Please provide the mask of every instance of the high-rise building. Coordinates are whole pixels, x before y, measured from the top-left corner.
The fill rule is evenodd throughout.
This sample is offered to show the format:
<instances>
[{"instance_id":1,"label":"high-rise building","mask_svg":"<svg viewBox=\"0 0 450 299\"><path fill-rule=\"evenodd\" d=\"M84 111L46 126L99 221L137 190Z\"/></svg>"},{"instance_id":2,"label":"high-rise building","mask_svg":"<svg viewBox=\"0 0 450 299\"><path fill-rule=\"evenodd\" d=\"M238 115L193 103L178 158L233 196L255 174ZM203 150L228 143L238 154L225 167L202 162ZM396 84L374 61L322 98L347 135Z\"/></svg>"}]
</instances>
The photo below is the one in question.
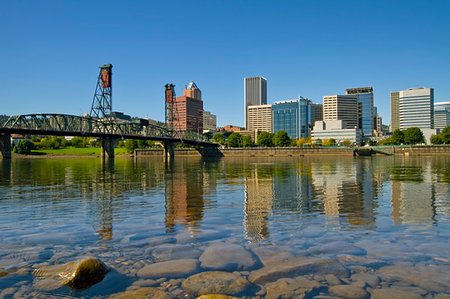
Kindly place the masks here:
<instances>
[{"instance_id":1,"label":"high-rise building","mask_svg":"<svg viewBox=\"0 0 450 299\"><path fill-rule=\"evenodd\" d=\"M359 109L360 113L359 114L359 126L362 131L364 137L370 137L373 135L374 125L374 96L372 87L362 87L360 88L354 88L346 89L346 95L356 95L360 106Z\"/></svg>"},{"instance_id":2,"label":"high-rise building","mask_svg":"<svg viewBox=\"0 0 450 299\"><path fill-rule=\"evenodd\" d=\"M434 105L434 124L436 129L442 129L447 127L450 126L450 102L436 102Z\"/></svg>"},{"instance_id":3,"label":"high-rise building","mask_svg":"<svg viewBox=\"0 0 450 299\"><path fill-rule=\"evenodd\" d=\"M310 126L312 128L314 125L316 121L320 121L323 120L323 104L316 103L312 103L311 106Z\"/></svg>"},{"instance_id":4,"label":"high-rise building","mask_svg":"<svg viewBox=\"0 0 450 299\"><path fill-rule=\"evenodd\" d=\"M244 79L244 117L245 127L247 130L249 129L248 124L247 107L253 105L263 105L267 104L267 80L262 77L250 77Z\"/></svg>"},{"instance_id":5,"label":"high-rise building","mask_svg":"<svg viewBox=\"0 0 450 299\"><path fill-rule=\"evenodd\" d=\"M212 114L211 112L203 110L203 130L214 131L218 130L217 129L217 119L216 115Z\"/></svg>"},{"instance_id":6,"label":"high-rise building","mask_svg":"<svg viewBox=\"0 0 450 299\"><path fill-rule=\"evenodd\" d=\"M204 132L203 131L203 103L200 90L194 82L190 82L186 87L184 91L184 95L175 98L173 105L173 119L171 125L174 129L182 131L192 131L200 133Z\"/></svg>"},{"instance_id":7,"label":"high-rise building","mask_svg":"<svg viewBox=\"0 0 450 299\"><path fill-rule=\"evenodd\" d=\"M391 122L390 131L392 132L398 129L400 129L400 122L399 103L399 97L400 93L397 91L395 91L390 93L391 107Z\"/></svg>"},{"instance_id":8,"label":"high-rise building","mask_svg":"<svg viewBox=\"0 0 450 299\"><path fill-rule=\"evenodd\" d=\"M434 129L434 88L414 88L412 89L404 90L399 92L399 110L400 128L401 130L412 127L417 127L421 129Z\"/></svg>"},{"instance_id":9,"label":"high-rise building","mask_svg":"<svg viewBox=\"0 0 450 299\"><path fill-rule=\"evenodd\" d=\"M261 131L272 133L272 105L268 104L266 105L252 105L248 106L247 114L248 116L248 126L247 130L253 132L256 130Z\"/></svg>"},{"instance_id":10,"label":"high-rise building","mask_svg":"<svg viewBox=\"0 0 450 299\"><path fill-rule=\"evenodd\" d=\"M343 120L346 128L352 129L358 126L358 99L357 95L333 95L329 96L323 96L323 121L336 120Z\"/></svg>"},{"instance_id":11,"label":"high-rise building","mask_svg":"<svg viewBox=\"0 0 450 299\"><path fill-rule=\"evenodd\" d=\"M300 97L299 99L275 102L272 106L273 122L273 132L276 133L282 130L286 132L290 138L294 138L296 139L309 137L309 127L310 119L309 121L310 110L309 105L310 101L304 98Z\"/></svg>"}]
</instances>

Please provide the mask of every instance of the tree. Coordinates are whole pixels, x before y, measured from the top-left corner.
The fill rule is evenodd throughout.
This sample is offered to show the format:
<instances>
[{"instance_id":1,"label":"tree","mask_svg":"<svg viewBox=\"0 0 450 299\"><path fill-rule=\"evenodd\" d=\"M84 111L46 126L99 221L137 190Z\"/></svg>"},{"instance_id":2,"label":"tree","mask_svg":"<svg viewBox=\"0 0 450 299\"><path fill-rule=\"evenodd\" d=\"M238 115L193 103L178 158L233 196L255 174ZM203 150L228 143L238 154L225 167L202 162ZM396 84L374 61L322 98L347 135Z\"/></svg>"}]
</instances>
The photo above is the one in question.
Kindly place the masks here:
<instances>
[{"instance_id":1,"label":"tree","mask_svg":"<svg viewBox=\"0 0 450 299\"><path fill-rule=\"evenodd\" d=\"M245 147L249 147L253 146L253 143L250 136L246 135L247 136L242 136L242 146Z\"/></svg>"},{"instance_id":2,"label":"tree","mask_svg":"<svg viewBox=\"0 0 450 299\"><path fill-rule=\"evenodd\" d=\"M286 131L280 130L282 131L278 131L273 137L273 144L278 147L285 147L290 145L291 143L290 139Z\"/></svg>"},{"instance_id":3,"label":"tree","mask_svg":"<svg viewBox=\"0 0 450 299\"><path fill-rule=\"evenodd\" d=\"M242 136L240 133L234 132L227 138L227 143L228 147L241 147L242 145Z\"/></svg>"},{"instance_id":4,"label":"tree","mask_svg":"<svg viewBox=\"0 0 450 299\"><path fill-rule=\"evenodd\" d=\"M35 149L35 146L33 142L27 139L23 140L20 140L17 145L16 144L13 150L15 153L22 154L30 154L31 152L31 150Z\"/></svg>"},{"instance_id":5,"label":"tree","mask_svg":"<svg viewBox=\"0 0 450 299\"><path fill-rule=\"evenodd\" d=\"M420 128L414 127L410 127L412 128L408 128L403 132L404 134L404 142L407 144L412 145L417 144L424 143L424 137L422 131L421 132Z\"/></svg>"},{"instance_id":6,"label":"tree","mask_svg":"<svg viewBox=\"0 0 450 299\"><path fill-rule=\"evenodd\" d=\"M392 144L399 145L404 143L405 142L404 137L405 139L404 133L399 129L394 130L394 131L392 135L392 139L391 140Z\"/></svg>"},{"instance_id":7,"label":"tree","mask_svg":"<svg viewBox=\"0 0 450 299\"><path fill-rule=\"evenodd\" d=\"M139 145L138 146L138 141L133 139L127 139L125 142L125 147L128 153L133 153L135 149L137 149Z\"/></svg>"},{"instance_id":8,"label":"tree","mask_svg":"<svg viewBox=\"0 0 450 299\"><path fill-rule=\"evenodd\" d=\"M444 144L444 141L441 134L436 134L438 135L432 135L430 139L431 143L434 144Z\"/></svg>"},{"instance_id":9,"label":"tree","mask_svg":"<svg viewBox=\"0 0 450 299\"><path fill-rule=\"evenodd\" d=\"M265 132L260 132L257 137L257 144L258 146L271 147L273 146L273 136L275 136L271 133Z\"/></svg>"},{"instance_id":10,"label":"tree","mask_svg":"<svg viewBox=\"0 0 450 299\"><path fill-rule=\"evenodd\" d=\"M215 133L212 138L212 141L218 143L222 145L225 144L225 139L223 134L218 132L219 133Z\"/></svg>"},{"instance_id":11,"label":"tree","mask_svg":"<svg viewBox=\"0 0 450 299\"><path fill-rule=\"evenodd\" d=\"M333 138L329 138L331 139L324 139L322 143L322 145L327 146L332 146L336 145L336 140Z\"/></svg>"},{"instance_id":12,"label":"tree","mask_svg":"<svg viewBox=\"0 0 450 299\"><path fill-rule=\"evenodd\" d=\"M352 143L349 139L345 139L341 142L343 146L347 146L347 147L352 145Z\"/></svg>"},{"instance_id":13,"label":"tree","mask_svg":"<svg viewBox=\"0 0 450 299\"><path fill-rule=\"evenodd\" d=\"M449 126L445 128L441 131L441 133L440 134L442 138L444 144L450 144L450 126Z\"/></svg>"}]
</instances>

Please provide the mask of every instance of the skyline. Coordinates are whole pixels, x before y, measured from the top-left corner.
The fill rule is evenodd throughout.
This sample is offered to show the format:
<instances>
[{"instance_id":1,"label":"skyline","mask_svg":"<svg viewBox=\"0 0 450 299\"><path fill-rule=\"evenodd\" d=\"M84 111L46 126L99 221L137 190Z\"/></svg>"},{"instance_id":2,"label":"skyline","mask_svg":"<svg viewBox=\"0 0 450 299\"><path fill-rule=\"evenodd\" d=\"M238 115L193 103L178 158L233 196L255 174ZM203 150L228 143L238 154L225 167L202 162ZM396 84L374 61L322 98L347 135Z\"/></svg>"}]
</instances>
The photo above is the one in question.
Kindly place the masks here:
<instances>
[{"instance_id":1,"label":"skyline","mask_svg":"<svg viewBox=\"0 0 450 299\"><path fill-rule=\"evenodd\" d=\"M423 1L325 1L191 1L189 6L183 1L149 3L142 1L133 2L133 6L121 1L99 2L79 1L75 2L51 0L39 1L0 1L0 32L3 40L0 49L0 114L62 113L80 115L90 111L100 64L113 63L113 110L136 116L164 121L164 84L173 82L178 96L183 94L184 86L193 80L203 92L204 109L216 115L218 126L230 124L244 127L244 77L262 76L267 79L268 103L301 97L310 98L315 103L322 103L323 96L345 93L345 89L366 86L374 87L374 103L383 119L383 124L390 125L390 92L418 87L429 87L435 89L435 102L450 102L450 18L450 2L445 0Z\"/></svg>"}]
</instances>

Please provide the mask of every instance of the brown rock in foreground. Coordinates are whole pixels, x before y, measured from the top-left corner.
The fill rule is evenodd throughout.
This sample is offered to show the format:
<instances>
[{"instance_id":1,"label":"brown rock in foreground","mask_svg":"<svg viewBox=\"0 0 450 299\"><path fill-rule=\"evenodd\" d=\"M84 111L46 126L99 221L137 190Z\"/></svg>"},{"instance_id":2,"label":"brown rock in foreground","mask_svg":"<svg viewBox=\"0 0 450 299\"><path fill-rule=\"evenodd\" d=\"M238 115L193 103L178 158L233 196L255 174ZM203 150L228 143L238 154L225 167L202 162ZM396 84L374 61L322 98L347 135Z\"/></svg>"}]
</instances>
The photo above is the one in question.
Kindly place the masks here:
<instances>
[{"instance_id":1,"label":"brown rock in foreground","mask_svg":"<svg viewBox=\"0 0 450 299\"><path fill-rule=\"evenodd\" d=\"M199 262L195 259L181 259L177 260L174 260L156 263L148 265L141 269L137 273L139 277L152 278L179 278L186 277L195 273L199 272Z\"/></svg>"},{"instance_id":2,"label":"brown rock in foreground","mask_svg":"<svg viewBox=\"0 0 450 299\"><path fill-rule=\"evenodd\" d=\"M232 273L216 271L211 271L209 272L203 272L189 277L182 283L182 287L188 292L196 296L210 294L216 294L229 295L236 296L246 291L251 285L247 280L236 274Z\"/></svg>"},{"instance_id":3,"label":"brown rock in foreground","mask_svg":"<svg viewBox=\"0 0 450 299\"><path fill-rule=\"evenodd\" d=\"M150 287L144 287L146 288L142 288L135 290L131 290L120 293L111 297L113 299L119 299L138 298L142 298L163 299L170 299L174 298L171 294L159 289Z\"/></svg>"}]
</instances>

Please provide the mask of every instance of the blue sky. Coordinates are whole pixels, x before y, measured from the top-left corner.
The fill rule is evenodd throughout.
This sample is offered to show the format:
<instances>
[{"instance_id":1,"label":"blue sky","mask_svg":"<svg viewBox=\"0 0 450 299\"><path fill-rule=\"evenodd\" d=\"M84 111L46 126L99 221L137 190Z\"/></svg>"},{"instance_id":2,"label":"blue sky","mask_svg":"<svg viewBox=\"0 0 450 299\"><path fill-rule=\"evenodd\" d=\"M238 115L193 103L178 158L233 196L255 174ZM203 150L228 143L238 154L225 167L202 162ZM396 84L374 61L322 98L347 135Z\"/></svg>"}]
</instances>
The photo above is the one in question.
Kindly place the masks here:
<instances>
[{"instance_id":1,"label":"blue sky","mask_svg":"<svg viewBox=\"0 0 450 299\"><path fill-rule=\"evenodd\" d=\"M264 76L268 81L268 102L295 98L301 96L310 98L315 102L321 102L324 95L341 94L349 87L374 86L375 102L385 124L389 124L390 108L389 91L423 86L435 88L435 101L450 101L450 0L349 0L279 1L257 0L149 1L27 0L0 0L0 114L61 113L80 115L90 110L98 72L98 65L113 63L113 110L136 116L164 120L164 83L175 83L177 95L181 95L186 84L193 79L202 91L205 109L217 115L219 125L243 125L243 78L251 76Z\"/></svg>"}]
</instances>

